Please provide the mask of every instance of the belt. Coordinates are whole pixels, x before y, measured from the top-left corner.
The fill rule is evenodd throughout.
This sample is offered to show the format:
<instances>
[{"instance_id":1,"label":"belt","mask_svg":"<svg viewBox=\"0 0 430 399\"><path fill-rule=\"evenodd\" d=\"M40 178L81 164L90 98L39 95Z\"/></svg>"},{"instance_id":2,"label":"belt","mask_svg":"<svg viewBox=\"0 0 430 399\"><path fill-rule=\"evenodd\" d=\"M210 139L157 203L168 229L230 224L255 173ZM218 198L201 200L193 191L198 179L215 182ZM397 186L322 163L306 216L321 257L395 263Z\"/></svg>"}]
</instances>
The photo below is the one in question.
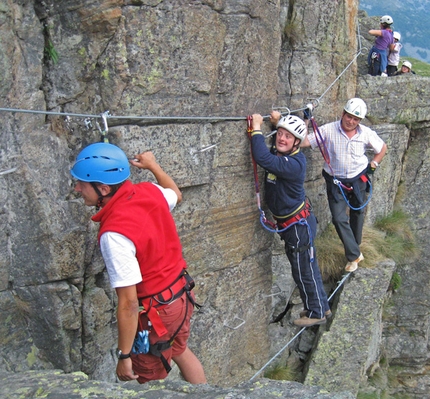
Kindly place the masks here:
<instances>
[{"instance_id":1,"label":"belt","mask_svg":"<svg viewBox=\"0 0 430 399\"><path fill-rule=\"evenodd\" d=\"M301 220L301 219L305 219L310 216L310 211L307 205L302 210L290 218L285 221L283 221L277 220L277 224L278 228L283 229L287 228L289 226L295 222L297 222Z\"/></svg>"}]
</instances>

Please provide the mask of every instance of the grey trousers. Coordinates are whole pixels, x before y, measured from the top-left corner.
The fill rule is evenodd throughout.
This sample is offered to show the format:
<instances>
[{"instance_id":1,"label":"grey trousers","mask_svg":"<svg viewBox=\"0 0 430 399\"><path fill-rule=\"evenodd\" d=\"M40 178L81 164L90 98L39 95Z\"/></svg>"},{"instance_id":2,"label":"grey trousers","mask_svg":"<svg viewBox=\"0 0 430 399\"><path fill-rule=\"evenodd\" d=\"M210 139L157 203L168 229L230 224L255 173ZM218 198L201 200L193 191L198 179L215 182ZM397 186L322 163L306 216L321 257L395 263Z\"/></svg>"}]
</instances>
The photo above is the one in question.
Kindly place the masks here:
<instances>
[{"instance_id":1,"label":"grey trousers","mask_svg":"<svg viewBox=\"0 0 430 399\"><path fill-rule=\"evenodd\" d=\"M332 217L332 221L334 225L338 235L342 242L344 247L346 257L348 261L354 261L359 257L361 252L359 246L361 243L365 212L364 214L364 209L355 210L351 209L340 194L335 199L332 193L334 188L327 185L334 184L326 181L328 201ZM344 192L350 204L355 208L359 208L361 204L357 202L356 196L349 192L345 191ZM360 179L359 185L362 197L364 200L366 197L366 193L367 183L363 182ZM335 187L339 191L339 187Z\"/></svg>"}]
</instances>

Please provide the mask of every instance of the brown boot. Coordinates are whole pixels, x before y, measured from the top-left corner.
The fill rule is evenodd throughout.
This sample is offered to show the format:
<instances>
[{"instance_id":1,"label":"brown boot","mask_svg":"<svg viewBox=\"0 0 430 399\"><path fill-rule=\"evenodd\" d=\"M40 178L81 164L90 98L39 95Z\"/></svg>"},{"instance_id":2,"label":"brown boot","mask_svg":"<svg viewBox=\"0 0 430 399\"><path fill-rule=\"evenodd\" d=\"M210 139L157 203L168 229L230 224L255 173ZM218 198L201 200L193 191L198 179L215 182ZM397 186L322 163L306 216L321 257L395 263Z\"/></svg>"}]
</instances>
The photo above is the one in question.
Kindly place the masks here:
<instances>
[{"instance_id":1,"label":"brown boot","mask_svg":"<svg viewBox=\"0 0 430 399\"><path fill-rule=\"evenodd\" d=\"M349 261L344 269L348 272L352 272L356 271L358 267L358 263L363 260L364 260L364 257L361 252L360 255L357 259L353 261Z\"/></svg>"},{"instance_id":2,"label":"brown boot","mask_svg":"<svg viewBox=\"0 0 430 399\"><path fill-rule=\"evenodd\" d=\"M332 317L332 313L330 309L325 312L325 316L327 319ZM305 310L301 311L299 315L301 316L299 317L303 317L307 316L307 315L309 311L308 310Z\"/></svg>"},{"instance_id":3,"label":"brown boot","mask_svg":"<svg viewBox=\"0 0 430 399\"><path fill-rule=\"evenodd\" d=\"M294 324L301 327L309 327L315 325L325 324L326 322L326 317L320 318L322 319L310 318L306 316L305 316L298 319L294 320Z\"/></svg>"}]
</instances>

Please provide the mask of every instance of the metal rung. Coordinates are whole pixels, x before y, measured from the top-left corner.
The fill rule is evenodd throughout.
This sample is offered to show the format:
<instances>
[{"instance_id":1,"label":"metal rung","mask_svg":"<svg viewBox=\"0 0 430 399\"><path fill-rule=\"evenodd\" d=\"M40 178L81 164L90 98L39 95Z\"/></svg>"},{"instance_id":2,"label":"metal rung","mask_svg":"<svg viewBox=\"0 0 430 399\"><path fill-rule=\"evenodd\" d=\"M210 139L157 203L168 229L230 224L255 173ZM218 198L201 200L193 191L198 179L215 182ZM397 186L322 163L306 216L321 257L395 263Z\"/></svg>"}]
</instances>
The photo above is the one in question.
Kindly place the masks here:
<instances>
[{"instance_id":1,"label":"metal rung","mask_svg":"<svg viewBox=\"0 0 430 399\"><path fill-rule=\"evenodd\" d=\"M200 152L204 152L217 146L219 144L217 143L215 144L214 144L202 147L199 151Z\"/></svg>"},{"instance_id":2,"label":"metal rung","mask_svg":"<svg viewBox=\"0 0 430 399\"><path fill-rule=\"evenodd\" d=\"M284 291L280 290L278 292L271 294L266 295L262 294L262 298L272 297L282 294L283 292Z\"/></svg>"},{"instance_id":3,"label":"metal rung","mask_svg":"<svg viewBox=\"0 0 430 399\"><path fill-rule=\"evenodd\" d=\"M245 320L242 319L237 316L234 316L236 317L232 320L235 321L236 319L240 321L242 323L240 323L234 327L230 326L231 325L226 324L226 322L224 322L223 326L230 328L230 329L235 330L239 328L243 325L245 324Z\"/></svg>"},{"instance_id":4,"label":"metal rung","mask_svg":"<svg viewBox=\"0 0 430 399\"><path fill-rule=\"evenodd\" d=\"M4 175L15 172L17 169L17 167L13 167L15 168L7 169L9 170L0 171L0 176L3 175Z\"/></svg>"}]
</instances>

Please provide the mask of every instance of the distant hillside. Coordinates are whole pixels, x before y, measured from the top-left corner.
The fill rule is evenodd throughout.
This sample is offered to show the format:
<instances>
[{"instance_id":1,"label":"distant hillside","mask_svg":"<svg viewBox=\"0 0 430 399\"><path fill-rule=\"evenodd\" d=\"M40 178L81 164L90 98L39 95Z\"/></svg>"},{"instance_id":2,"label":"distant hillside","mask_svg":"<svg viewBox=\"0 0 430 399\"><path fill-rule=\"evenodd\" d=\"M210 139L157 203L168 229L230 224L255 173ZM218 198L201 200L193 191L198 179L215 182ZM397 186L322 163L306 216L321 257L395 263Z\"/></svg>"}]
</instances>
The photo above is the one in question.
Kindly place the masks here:
<instances>
[{"instance_id":1,"label":"distant hillside","mask_svg":"<svg viewBox=\"0 0 430 399\"><path fill-rule=\"evenodd\" d=\"M430 62L430 26L428 22L430 19L430 8L427 0L405 0L401 1L397 0L393 0L389 3L378 0L360 0L360 9L366 11L369 16L375 16L390 15L394 20L394 30L400 32L402 36L401 40L403 47L401 55L415 58L425 62Z\"/></svg>"}]
</instances>

